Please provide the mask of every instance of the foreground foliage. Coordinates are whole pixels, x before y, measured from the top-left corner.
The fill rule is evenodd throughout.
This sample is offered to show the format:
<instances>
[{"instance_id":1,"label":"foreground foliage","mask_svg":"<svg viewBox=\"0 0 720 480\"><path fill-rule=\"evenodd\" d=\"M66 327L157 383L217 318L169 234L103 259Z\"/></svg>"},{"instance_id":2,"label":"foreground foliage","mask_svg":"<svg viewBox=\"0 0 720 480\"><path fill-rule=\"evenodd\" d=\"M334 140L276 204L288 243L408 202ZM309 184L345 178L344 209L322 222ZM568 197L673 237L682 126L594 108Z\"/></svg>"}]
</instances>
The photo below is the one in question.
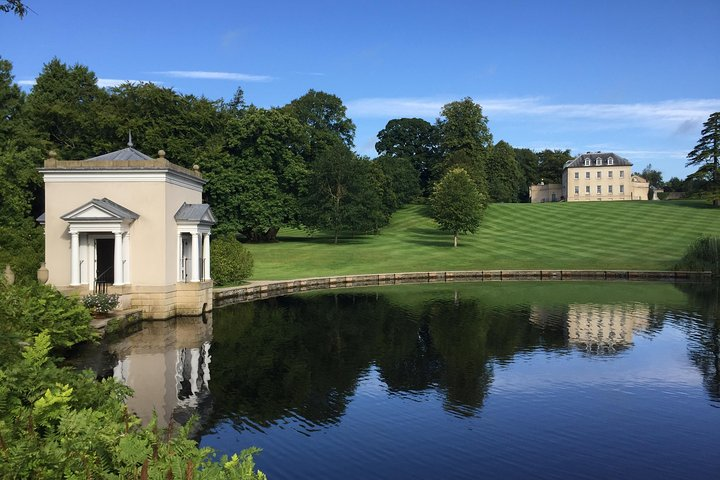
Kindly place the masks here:
<instances>
[{"instance_id":1,"label":"foreground foliage","mask_svg":"<svg viewBox=\"0 0 720 480\"><path fill-rule=\"evenodd\" d=\"M158 429L155 419L146 427L141 426L139 419L128 412L123 400L131 391L110 378L97 383L92 372L76 373L68 369L59 368L50 358L51 340L48 332L42 332L23 351L21 359L0 370L0 477L5 478L161 478L210 479L265 479L261 472L255 473L252 457L258 450L247 450L231 459L225 457L215 464L212 448L198 448L196 443L188 438L189 424L177 431Z\"/></svg>"},{"instance_id":2,"label":"foreground foliage","mask_svg":"<svg viewBox=\"0 0 720 480\"><path fill-rule=\"evenodd\" d=\"M66 348L78 343L95 338L96 333L89 323L91 318L88 310L75 298L66 297L51 287L30 283L26 285L7 285L3 283L0 286L0 367L18 358L20 353L19 344L27 341L42 331L46 331L50 337L52 347Z\"/></svg>"},{"instance_id":3,"label":"foreground foliage","mask_svg":"<svg viewBox=\"0 0 720 480\"><path fill-rule=\"evenodd\" d=\"M78 342L92 339L96 335L89 325L89 312L77 299L67 298L52 288L43 286L21 286L0 284L0 478L15 479L37 478L104 479L225 479L262 480L266 476L255 470L252 455L259 451L252 448L230 458L216 459L212 448L200 448L188 436L190 424L178 429L159 429L155 420L143 427L140 419L128 412L123 399L132 394L131 390L112 379L97 381L92 371L81 372L61 367L52 355L55 347L68 347Z\"/></svg>"}]
</instances>

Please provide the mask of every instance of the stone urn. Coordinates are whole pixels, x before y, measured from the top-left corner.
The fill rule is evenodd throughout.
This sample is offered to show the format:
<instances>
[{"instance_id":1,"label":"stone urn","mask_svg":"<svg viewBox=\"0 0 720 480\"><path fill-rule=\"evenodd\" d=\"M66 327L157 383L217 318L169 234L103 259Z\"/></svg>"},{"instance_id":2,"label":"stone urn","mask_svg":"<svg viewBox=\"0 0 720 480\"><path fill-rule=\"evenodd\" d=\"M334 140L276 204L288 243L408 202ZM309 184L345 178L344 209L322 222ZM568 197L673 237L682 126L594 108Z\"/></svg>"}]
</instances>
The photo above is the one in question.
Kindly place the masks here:
<instances>
[{"instance_id":1,"label":"stone urn","mask_svg":"<svg viewBox=\"0 0 720 480\"><path fill-rule=\"evenodd\" d=\"M40 267L37 271L37 279L40 284L44 284L48 282L49 276L49 271L46 267L45 262L42 262Z\"/></svg>"},{"instance_id":2,"label":"stone urn","mask_svg":"<svg viewBox=\"0 0 720 480\"><path fill-rule=\"evenodd\" d=\"M15 274L9 264L7 264L4 271L4 276L5 280L8 285L12 285L14 283L15 279Z\"/></svg>"}]
</instances>

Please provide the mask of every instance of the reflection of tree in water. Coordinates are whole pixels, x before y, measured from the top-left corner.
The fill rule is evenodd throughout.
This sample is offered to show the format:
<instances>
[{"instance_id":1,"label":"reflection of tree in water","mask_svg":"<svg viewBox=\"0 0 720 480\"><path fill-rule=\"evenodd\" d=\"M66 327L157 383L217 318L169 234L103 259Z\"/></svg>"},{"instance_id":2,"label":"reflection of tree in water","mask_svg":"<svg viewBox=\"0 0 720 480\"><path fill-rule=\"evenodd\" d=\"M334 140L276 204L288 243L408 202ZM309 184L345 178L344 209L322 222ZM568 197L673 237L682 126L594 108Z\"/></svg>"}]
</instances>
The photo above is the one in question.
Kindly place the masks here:
<instances>
[{"instance_id":1,"label":"reflection of tree in water","mask_svg":"<svg viewBox=\"0 0 720 480\"><path fill-rule=\"evenodd\" d=\"M281 418L297 414L312 423L320 425L337 421L345 409L348 397L354 392L359 376L370 363L372 346L376 343L374 330L378 324L374 317L374 307L368 299L362 299L351 306L330 297L313 298L287 297L265 301L238 305L215 312L216 323L213 347L213 374L210 387L216 400L215 413L239 419L243 417L261 426L266 426Z\"/></svg>"},{"instance_id":2,"label":"reflection of tree in water","mask_svg":"<svg viewBox=\"0 0 720 480\"><path fill-rule=\"evenodd\" d=\"M701 372L705 388L713 401L720 402L720 326L717 321L720 316L720 282L701 284L676 284L677 288L687 294L694 312L700 313L700 318L692 318L688 321L682 321L682 325L688 333L689 357ZM683 315L679 315L678 321L687 317Z\"/></svg>"},{"instance_id":3,"label":"reflection of tree in water","mask_svg":"<svg viewBox=\"0 0 720 480\"><path fill-rule=\"evenodd\" d=\"M336 422L344 414L349 398L355 391L359 378L372 364L376 364L382 378L391 392L414 392L436 389L445 393L447 410L460 415L473 415L481 408L492 378L491 360L505 361L519 351L545 345L552 348L564 345L562 329L538 329L527 322L529 307L490 309L477 300L428 300L400 307L381 295L344 293L335 295L287 297L229 307L215 312L212 375L210 387L214 398L214 421L232 418L240 429L253 424L264 427L288 416L302 417L312 427Z\"/></svg>"}]
</instances>

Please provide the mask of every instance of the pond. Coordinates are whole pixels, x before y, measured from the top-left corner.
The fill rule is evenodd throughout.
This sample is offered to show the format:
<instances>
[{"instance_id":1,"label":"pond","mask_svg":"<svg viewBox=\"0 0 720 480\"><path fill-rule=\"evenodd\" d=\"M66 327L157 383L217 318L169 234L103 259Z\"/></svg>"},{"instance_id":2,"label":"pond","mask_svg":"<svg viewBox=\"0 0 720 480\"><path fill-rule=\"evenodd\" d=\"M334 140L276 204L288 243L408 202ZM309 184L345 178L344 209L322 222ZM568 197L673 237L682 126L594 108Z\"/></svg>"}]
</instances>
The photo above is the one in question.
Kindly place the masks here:
<instances>
[{"instance_id":1,"label":"pond","mask_svg":"<svg viewBox=\"0 0 720 480\"><path fill-rule=\"evenodd\" d=\"M129 405L147 419L155 408L162 421L184 421L193 413L200 415L196 435L201 444L229 454L253 445L263 449L256 463L271 479L470 478L713 478L720 469L717 443L720 438L720 338L718 285L633 282L489 282L461 284L407 285L309 293L225 307L204 318L148 323L139 331L109 345L113 375L137 390Z\"/></svg>"}]
</instances>

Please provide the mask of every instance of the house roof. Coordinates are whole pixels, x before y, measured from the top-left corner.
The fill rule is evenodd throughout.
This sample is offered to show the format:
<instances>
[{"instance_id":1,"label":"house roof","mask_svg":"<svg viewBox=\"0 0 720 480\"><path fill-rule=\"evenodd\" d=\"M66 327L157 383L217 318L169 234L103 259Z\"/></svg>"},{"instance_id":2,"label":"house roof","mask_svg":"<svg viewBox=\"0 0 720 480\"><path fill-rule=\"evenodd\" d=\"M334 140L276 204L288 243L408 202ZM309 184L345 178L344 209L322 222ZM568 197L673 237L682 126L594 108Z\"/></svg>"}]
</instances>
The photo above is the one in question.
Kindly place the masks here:
<instances>
[{"instance_id":1,"label":"house roof","mask_svg":"<svg viewBox=\"0 0 720 480\"><path fill-rule=\"evenodd\" d=\"M632 166L632 163L628 159L611 152L587 152L587 153L579 155L572 160L565 163L564 168L585 167L585 160L590 160L590 166ZM599 158L601 162L600 165L596 163ZM608 163L612 159L612 164Z\"/></svg>"},{"instance_id":2,"label":"house roof","mask_svg":"<svg viewBox=\"0 0 720 480\"><path fill-rule=\"evenodd\" d=\"M132 161L143 161L154 160L153 158L131 147L119 150L83 160L87 162L98 161L111 161L115 160Z\"/></svg>"},{"instance_id":3,"label":"house roof","mask_svg":"<svg viewBox=\"0 0 720 480\"><path fill-rule=\"evenodd\" d=\"M140 217L139 215L124 207L106 198L101 199L94 199L78 208L62 216L62 219L68 221L72 220L77 221L116 220L134 220Z\"/></svg>"},{"instance_id":4,"label":"house roof","mask_svg":"<svg viewBox=\"0 0 720 480\"><path fill-rule=\"evenodd\" d=\"M215 224L216 220L208 204L190 204L184 203L177 212L174 217L177 222L203 223L208 224Z\"/></svg>"}]
</instances>

